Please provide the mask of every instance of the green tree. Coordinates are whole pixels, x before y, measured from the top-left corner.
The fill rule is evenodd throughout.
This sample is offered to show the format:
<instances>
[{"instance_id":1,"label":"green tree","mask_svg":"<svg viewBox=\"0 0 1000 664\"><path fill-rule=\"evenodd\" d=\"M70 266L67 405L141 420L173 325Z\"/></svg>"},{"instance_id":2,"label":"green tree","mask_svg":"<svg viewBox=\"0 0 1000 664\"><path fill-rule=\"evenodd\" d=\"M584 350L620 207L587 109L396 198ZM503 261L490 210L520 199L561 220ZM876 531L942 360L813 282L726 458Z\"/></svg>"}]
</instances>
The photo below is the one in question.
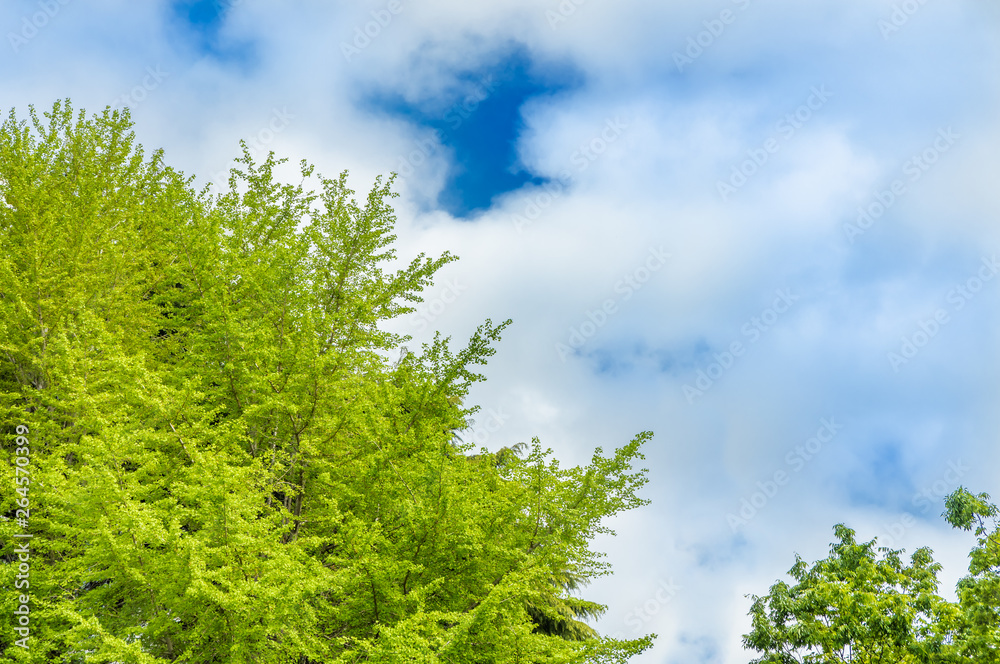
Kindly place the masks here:
<instances>
[{"instance_id":1,"label":"green tree","mask_svg":"<svg viewBox=\"0 0 1000 664\"><path fill-rule=\"evenodd\" d=\"M647 478L633 467L647 432L606 457L599 448L586 467L563 469L539 443L473 459L472 447L455 436L476 409L461 406L506 323L485 322L457 353L440 336L416 354L379 324L410 311L439 268L455 258L418 256L394 270L392 180L378 180L361 205L343 175L326 179L302 161L298 186L276 182L274 155L257 164L245 146L223 194L193 190L191 180L135 145L128 113L106 111L90 118L63 103L21 122L12 110L0 133L0 412L8 459L15 457L17 426L27 427L30 443L31 649L18 648L11 630L0 631L2 662L435 662L621 662L650 645L650 637L626 642L599 637L584 621L605 608L577 597L576 589L610 569L589 546L605 518L645 503L635 494ZM12 616L17 562L12 536L22 529L13 521L3 521L0 612ZM15 517L15 467L0 463L0 512Z\"/></svg>"},{"instance_id":2,"label":"green tree","mask_svg":"<svg viewBox=\"0 0 1000 664\"><path fill-rule=\"evenodd\" d=\"M959 613L948 629L955 650L965 661L992 664L1000 661L1000 530L997 507L990 502L990 495L983 493L976 495L961 487L946 498L944 517L953 527L968 531L974 529L978 544L970 551L969 574L958 582Z\"/></svg>"},{"instance_id":3,"label":"green tree","mask_svg":"<svg viewBox=\"0 0 1000 664\"><path fill-rule=\"evenodd\" d=\"M808 568L798 556L790 574L798 583L793 586L779 580L765 597L751 596L752 631L744 636L744 646L763 655L754 662L774 664L846 662L912 662L924 664L996 664L1000 659L1000 511L986 493L973 494L962 486L946 498L944 517L954 528L975 532L977 543L970 552L969 574L957 583L958 602L947 602L936 593L939 564L932 562L930 549L922 548L912 554L910 565L904 565L898 551L875 547L875 541L856 543L854 531L841 524L834 528L840 541L832 546L830 556Z\"/></svg>"},{"instance_id":4,"label":"green tree","mask_svg":"<svg viewBox=\"0 0 1000 664\"><path fill-rule=\"evenodd\" d=\"M743 638L744 646L761 654L754 664L831 664L837 662L868 664L891 662L919 662L942 650L942 638L934 628L948 607L936 593L939 564L933 562L930 550L922 547L913 553L909 565L904 564L899 551L875 547L875 540L857 543L855 532L841 523L833 528L838 541L831 545L830 556L809 566L799 556L789 573L796 583L776 582L765 597L751 596L752 631Z\"/></svg>"}]
</instances>

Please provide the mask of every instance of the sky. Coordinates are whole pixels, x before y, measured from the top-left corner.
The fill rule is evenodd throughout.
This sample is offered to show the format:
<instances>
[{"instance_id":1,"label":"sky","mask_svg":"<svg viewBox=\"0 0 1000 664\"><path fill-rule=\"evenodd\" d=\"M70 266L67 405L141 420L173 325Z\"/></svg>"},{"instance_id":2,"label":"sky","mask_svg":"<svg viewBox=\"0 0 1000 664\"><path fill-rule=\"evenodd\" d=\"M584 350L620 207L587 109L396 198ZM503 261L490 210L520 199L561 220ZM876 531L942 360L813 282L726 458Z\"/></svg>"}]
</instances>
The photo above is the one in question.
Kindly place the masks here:
<instances>
[{"instance_id":1,"label":"sky","mask_svg":"<svg viewBox=\"0 0 1000 664\"><path fill-rule=\"evenodd\" d=\"M61 98L89 111L129 107L138 141L201 183L222 182L245 140L255 154L308 160L329 177L349 169L351 186L363 197L380 174L396 173L399 258L450 251L461 258L440 271L420 310L388 326L420 344L439 330L461 345L485 319L514 319L469 401L483 406L467 436L493 450L536 436L566 464L586 463L597 446L609 451L647 430L648 505L609 522L618 535L595 540L616 573L593 581L584 596L610 606L596 627L615 636L659 635L637 664L737 664L754 657L740 646L752 594L761 595L792 566L796 552L809 562L827 555L836 522L893 548L933 547L946 597L966 570L973 536L951 529L941 517L944 496L959 486L998 494L1000 324L1000 159L1000 5L986 0L699 0L564 0L285 2L246 0L10 0L0 5L0 107L26 118L28 104L44 111Z\"/></svg>"}]
</instances>

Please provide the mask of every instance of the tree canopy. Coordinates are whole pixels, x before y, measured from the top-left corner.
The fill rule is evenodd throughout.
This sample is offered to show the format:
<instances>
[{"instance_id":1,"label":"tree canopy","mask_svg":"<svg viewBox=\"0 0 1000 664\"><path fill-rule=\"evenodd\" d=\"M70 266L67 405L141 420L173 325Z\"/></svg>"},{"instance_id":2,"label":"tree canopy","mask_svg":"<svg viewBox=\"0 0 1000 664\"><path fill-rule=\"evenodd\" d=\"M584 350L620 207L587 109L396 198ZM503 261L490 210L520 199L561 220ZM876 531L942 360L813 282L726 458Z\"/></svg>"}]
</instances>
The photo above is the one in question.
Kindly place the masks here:
<instances>
[{"instance_id":1,"label":"tree canopy","mask_svg":"<svg viewBox=\"0 0 1000 664\"><path fill-rule=\"evenodd\" d=\"M588 581L611 570L590 544L606 518L647 502L637 496L647 471L633 469L648 431L608 455L598 448L588 466L563 469L538 439L494 453L474 450L458 436L477 409L463 404L507 322L484 322L460 351L439 335L416 354L379 325L408 311L452 254L396 262L392 180L379 178L360 204L347 184L347 173L328 179L301 161L299 185L278 182L274 154L257 163L245 145L223 193L193 189L193 179L167 166L161 150L147 156L135 140L128 112L75 113L68 101L21 121L12 109L0 132L0 420L8 463L0 464L2 552L0 613L14 617L27 596L28 622L0 630L0 662L259 663L376 662L622 662L651 645L650 637L628 641L601 638L585 621L606 609L575 594Z\"/></svg>"},{"instance_id":2,"label":"tree canopy","mask_svg":"<svg viewBox=\"0 0 1000 664\"><path fill-rule=\"evenodd\" d=\"M830 556L809 566L798 556L789 574L797 583L776 582L765 597L751 596L752 630L742 638L745 647L761 654L754 664L912 663L929 664L995 664L1000 661L1000 529L997 522L998 511L987 494L974 495L962 486L946 499L944 518L957 529L974 530L978 541L970 553L969 574L958 582L956 602L947 601L937 593L940 564L933 562L931 549L923 546L911 555L909 564L903 563L902 551L876 546L876 540L857 542L855 531L840 523L833 529L839 541L831 545Z\"/></svg>"}]
</instances>

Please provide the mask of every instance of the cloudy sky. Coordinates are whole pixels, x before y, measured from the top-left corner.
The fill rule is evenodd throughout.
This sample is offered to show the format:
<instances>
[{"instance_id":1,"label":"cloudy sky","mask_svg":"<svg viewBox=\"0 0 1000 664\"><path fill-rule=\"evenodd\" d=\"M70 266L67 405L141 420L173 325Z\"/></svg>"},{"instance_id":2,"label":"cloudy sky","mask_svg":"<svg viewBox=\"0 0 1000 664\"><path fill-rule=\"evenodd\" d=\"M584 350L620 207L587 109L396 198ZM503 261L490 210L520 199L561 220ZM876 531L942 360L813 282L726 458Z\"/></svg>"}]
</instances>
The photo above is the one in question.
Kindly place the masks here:
<instances>
[{"instance_id":1,"label":"cloudy sky","mask_svg":"<svg viewBox=\"0 0 1000 664\"><path fill-rule=\"evenodd\" d=\"M130 107L142 145L165 148L168 162L204 183L222 180L245 139L256 153L308 160L329 176L349 168L352 186L363 196L377 175L397 171L399 256L452 251L462 258L441 271L420 312L393 325L420 343L438 329L461 342L486 318L514 320L473 397L484 408L469 436L492 449L537 436L569 463L585 462L597 445L609 450L647 429L656 433L646 452L651 504L614 521L618 537L597 542L617 571L590 586L587 596L611 606L598 627L608 634L659 633L655 647L636 662L740 664L753 656L740 648L751 593L761 594L793 564L795 551L810 561L825 556L837 521L899 549L930 545L944 565L942 590L950 595L973 541L942 521L943 496L960 485L997 494L1000 289L1000 121L1000 4L986 0L699 0L496 0L489 2L382 0L355 2L9 0L0 5L0 106L21 115L69 96L77 108Z\"/></svg>"}]
</instances>

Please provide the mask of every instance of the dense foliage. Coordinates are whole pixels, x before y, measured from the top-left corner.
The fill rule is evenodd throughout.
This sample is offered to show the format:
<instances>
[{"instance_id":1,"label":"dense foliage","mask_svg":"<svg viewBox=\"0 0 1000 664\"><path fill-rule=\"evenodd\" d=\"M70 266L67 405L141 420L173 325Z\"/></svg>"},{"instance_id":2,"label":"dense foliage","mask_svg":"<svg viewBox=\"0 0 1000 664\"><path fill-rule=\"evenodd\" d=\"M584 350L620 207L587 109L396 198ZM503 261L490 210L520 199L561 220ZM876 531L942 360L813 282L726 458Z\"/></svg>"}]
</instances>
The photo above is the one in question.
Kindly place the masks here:
<instances>
[{"instance_id":1,"label":"dense foliage","mask_svg":"<svg viewBox=\"0 0 1000 664\"><path fill-rule=\"evenodd\" d=\"M478 455L459 436L476 410L462 403L505 325L486 321L458 353L439 337L416 354L379 324L405 313L452 255L417 257L393 271L391 181L378 180L360 205L345 178L323 178L303 161L298 186L276 182L274 156L256 164L246 147L223 195L213 195L134 144L129 115L109 110L91 118L62 103L23 122L12 112L0 132L0 424L6 463L0 464L2 532L0 662L257 663L362 662L620 662L649 646L649 638L622 642L599 637L584 621L605 608L577 597L575 590L609 568L588 545L606 517L638 506L646 472L632 469L648 432L606 457L599 448L588 466L563 469L538 442ZM30 635L20 644L15 612L29 593ZM30 588L15 590L25 542L29 543ZM17 520L21 500L31 505L27 526Z\"/></svg>"},{"instance_id":2,"label":"dense foliage","mask_svg":"<svg viewBox=\"0 0 1000 664\"><path fill-rule=\"evenodd\" d=\"M797 583L776 582L765 597L751 596L752 631L744 636L744 646L761 654L754 664L829 664L847 662L862 664L900 663L993 664L1000 662L1000 527L997 522L998 511L986 494L974 495L962 487L948 497L944 516L955 528L974 530L978 540L970 555L969 574L958 583L958 602L948 601L937 595L939 564L933 562L931 551L925 547L914 551L907 566L901 558L902 551L876 546L876 541L857 543L854 531L839 523L834 529L839 541L831 546L830 556L809 566L799 557L789 573Z\"/></svg>"}]
</instances>

